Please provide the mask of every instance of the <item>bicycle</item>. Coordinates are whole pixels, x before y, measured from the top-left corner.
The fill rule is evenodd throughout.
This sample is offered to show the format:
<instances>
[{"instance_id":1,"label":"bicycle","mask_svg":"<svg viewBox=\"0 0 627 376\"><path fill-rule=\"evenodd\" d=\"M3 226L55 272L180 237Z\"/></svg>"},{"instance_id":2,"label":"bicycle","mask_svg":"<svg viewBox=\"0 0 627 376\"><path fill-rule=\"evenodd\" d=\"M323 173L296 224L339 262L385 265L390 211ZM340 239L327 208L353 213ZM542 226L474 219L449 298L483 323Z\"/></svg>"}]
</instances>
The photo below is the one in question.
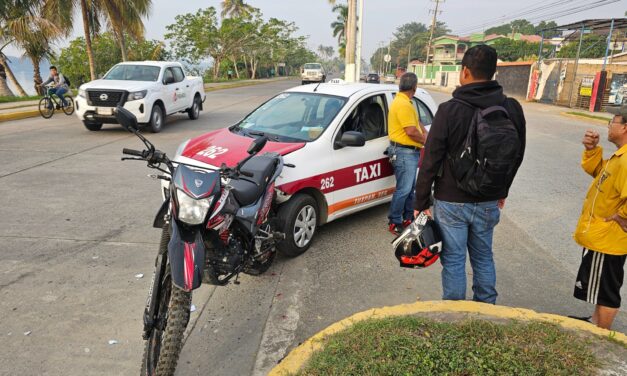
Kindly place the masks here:
<instances>
[{"instance_id":1,"label":"bicycle","mask_svg":"<svg viewBox=\"0 0 627 376\"><path fill-rule=\"evenodd\" d=\"M64 94L63 96L67 104L66 106L62 106L50 93L51 86L48 86L44 97L40 99L38 107L40 113L43 118L48 119L52 117L56 109L62 109L65 114L69 116L74 113L74 103L73 98Z\"/></svg>"}]
</instances>

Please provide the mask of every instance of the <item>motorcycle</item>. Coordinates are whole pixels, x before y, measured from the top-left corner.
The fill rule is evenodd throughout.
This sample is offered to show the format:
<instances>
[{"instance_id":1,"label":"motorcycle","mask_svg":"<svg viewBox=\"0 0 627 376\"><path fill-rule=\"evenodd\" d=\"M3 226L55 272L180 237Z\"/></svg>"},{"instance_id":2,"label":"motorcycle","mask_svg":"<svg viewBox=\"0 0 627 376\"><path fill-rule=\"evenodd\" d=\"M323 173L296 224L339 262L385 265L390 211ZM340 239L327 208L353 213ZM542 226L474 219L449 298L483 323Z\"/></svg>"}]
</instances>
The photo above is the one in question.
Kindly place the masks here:
<instances>
[{"instance_id":1,"label":"motorcycle","mask_svg":"<svg viewBox=\"0 0 627 376\"><path fill-rule=\"evenodd\" d=\"M265 136L258 137L250 145L247 157L233 167L223 165L217 170L172 161L138 131L137 120L133 114L121 107L116 108L116 118L124 128L139 138L145 146L144 150L123 149L123 160L138 160L147 162L148 167L161 173L151 177L165 181L164 199L152 227L163 229L151 285L143 317L143 338L146 342L141 369L141 376L173 375L183 344L183 336L189 320L192 292L204 283L223 287L233 279L236 284L240 273L259 275L268 270L276 255L276 246L286 236L278 230L275 199L275 182L284 167L295 167L284 163L282 156L276 153L257 155L264 147L267 141Z\"/></svg>"}]
</instances>

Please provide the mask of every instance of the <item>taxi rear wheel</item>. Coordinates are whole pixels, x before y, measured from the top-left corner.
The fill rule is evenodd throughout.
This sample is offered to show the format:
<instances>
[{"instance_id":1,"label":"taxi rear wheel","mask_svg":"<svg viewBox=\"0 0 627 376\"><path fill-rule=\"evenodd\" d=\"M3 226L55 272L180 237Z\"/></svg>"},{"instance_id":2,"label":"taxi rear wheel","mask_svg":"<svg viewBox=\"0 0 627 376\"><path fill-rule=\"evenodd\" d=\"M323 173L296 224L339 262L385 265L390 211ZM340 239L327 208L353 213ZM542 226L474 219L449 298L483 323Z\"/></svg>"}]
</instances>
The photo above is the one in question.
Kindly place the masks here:
<instances>
[{"instance_id":1,"label":"taxi rear wheel","mask_svg":"<svg viewBox=\"0 0 627 376\"><path fill-rule=\"evenodd\" d=\"M278 216L284 233L286 237L282 242L277 245L278 250L285 255L291 257L295 257L300 255L307 251L311 245L319 223L319 209L316 200L312 197L306 194L297 194L286 203L279 208Z\"/></svg>"}]
</instances>

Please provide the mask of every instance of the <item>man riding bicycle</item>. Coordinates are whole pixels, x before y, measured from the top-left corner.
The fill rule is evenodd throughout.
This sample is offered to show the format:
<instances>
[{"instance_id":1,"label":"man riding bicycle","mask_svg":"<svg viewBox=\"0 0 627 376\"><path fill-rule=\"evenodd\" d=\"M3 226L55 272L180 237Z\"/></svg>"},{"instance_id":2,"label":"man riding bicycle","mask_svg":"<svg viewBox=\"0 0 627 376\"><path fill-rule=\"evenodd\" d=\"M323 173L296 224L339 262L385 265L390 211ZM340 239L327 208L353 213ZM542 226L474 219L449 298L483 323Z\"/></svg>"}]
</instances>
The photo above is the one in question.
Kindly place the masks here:
<instances>
[{"instance_id":1,"label":"man riding bicycle","mask_svg":"<svg viewBox=\"0 0 627 376\"><path fill-rule=\"evenodd\" d=\"M66 107L68 104L64 98L64 94L69 90L69 86L67 81L63 75L58 72L56 66L50 66L50 75L46 81L42 83L42 87L52 83L51 87L48 88L49 95L56 94L60 99L63 107ZM48 108L52 110L52 101L48 101Z\"/></svg>"}]
</instances>

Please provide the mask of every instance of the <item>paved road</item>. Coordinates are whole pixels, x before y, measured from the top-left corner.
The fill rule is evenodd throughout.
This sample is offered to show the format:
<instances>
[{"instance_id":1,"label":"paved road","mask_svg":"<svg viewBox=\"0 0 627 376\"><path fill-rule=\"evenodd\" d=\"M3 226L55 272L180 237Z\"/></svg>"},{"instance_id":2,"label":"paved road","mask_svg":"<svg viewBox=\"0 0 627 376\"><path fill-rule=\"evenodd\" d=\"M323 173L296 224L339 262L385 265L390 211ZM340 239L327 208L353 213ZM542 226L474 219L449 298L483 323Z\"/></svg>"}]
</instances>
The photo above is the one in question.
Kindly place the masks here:
<instances>
[{"instance_id":1,"label":"paved road","mask_svg":"<svg viewBox=\"0 0 627 376\"><path fill-rule=\"evenodd\" d=\"M145 176L150 172L140 163L118 161L122 147L139 147L139 142L116 126L109 126L97 133L87 132L75 117L55 116L52 120L34 119L0 123L0 198L0 361L0 374L99 375L138 374L142 348L141 315L159 235L150 225L160 200L156 183ZM441 293L438 265L418 272L397 268L390 249L391 236L385 230L387 207L378 207L322 227L311 250L297 259L279 258L268 273L260 277L242 276L240 284L217 289L202 287L194 297L193 329L188 337L179 366L178 375L262 375L291 348L329 324L351 314L372 307L439 298ZM583 314L590 308L570 297L580 251L570 237L590 178L579 170L580 136L589 124L559 116L559 108L527 103L529 149L495 235L500 304L518 306L559 314ZM205 112L194 123L182 115L171 118L163 132L149 139L171 154L181 141L199 133L232 124L270 96L297 82L281 82L209 93ZM615 329L627 333L627 315L621 314ZM437 101L445 100L448 95L433 93Z\"/></svg>"}]
</instances>

